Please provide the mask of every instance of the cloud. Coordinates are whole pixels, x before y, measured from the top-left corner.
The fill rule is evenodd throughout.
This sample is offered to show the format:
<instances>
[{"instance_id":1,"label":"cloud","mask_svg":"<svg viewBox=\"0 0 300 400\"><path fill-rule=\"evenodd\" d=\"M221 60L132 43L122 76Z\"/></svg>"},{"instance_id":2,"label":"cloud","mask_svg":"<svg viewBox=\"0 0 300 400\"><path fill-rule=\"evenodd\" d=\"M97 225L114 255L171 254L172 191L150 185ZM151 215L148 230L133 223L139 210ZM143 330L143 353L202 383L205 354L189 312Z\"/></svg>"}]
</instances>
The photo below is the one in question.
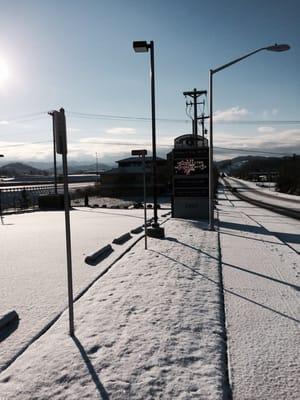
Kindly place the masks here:
<instances>
[{"instance_id":1,"label":"cloud","mask_svg":"<svg viewBox=\"0 0 300 400\"><path fill-rule=\"evenodd\" d=\"M0 125L8 125L9 123L9 121L4 120L0 120Z\"/></svg>"},{"instance_id":2,"label":"cloud","mask_svg":"<svg viewBox=\"0 0 300 400\"><path fill-rule=\"evenodd\" d=\"M124 127L115 127L106 130L106 133L111 134L122 134L120 135L127 134L134 134L136 133L136 129L132 128Z\"/></svg>"},{"instance_id":3,"label":"cloud","mask_svg":"<svg viewBox=\"0 0 300 400\"><path fill-rule=\"evenodd\" d=\"M246 135L237 134L233 132L228 133L216 130L214 135L215 155L215 159L231 158L240 155L244 155L251 154L251 151L264 151L282 154L300 154L300 128L286 129L281 129L277 126L275 131L264 129L257 133L255 129ZM119 138L113 137L99 138L99 136L92 136L75 140L69 140L68 145L68 159L72 160L88 162L94 162L96 151L99 155L101 162L112 162L118 159L129 156L132 149L146 149L151 155L152 149L151 137L137 137L135 135L132 139L124 137ZM5 154L5 158L1 160L1 164L10 160L29 162L30 161L51 161L53 157L53 149L51 139L49 142L41 143L27 143L14 141L1 141L0 144L1 153ZM160 156L164 156L173 148L174 140L174 136L168 135L158 135L157 140L157 151ZM58 154L58 160L62 159ZM268 126L262 127L259 128L269 128ZM224 151L220 147L226 148ZM237 150L242 149L246 151Z\"/></svg>"},{"instance_id":4,"label":"cloud","mask_svg":"<svg viewBox=\"0 0 300 400\"><path fill-rule=\"evenodd\" d=\"M278 114L279 110L276 108L274 108L270 110L263 110L262 115L264 119L267 119L274 116Z\"/></svg>"},{"instance_id":5,"label":"cloud","mask_svg":"<svg viewBox=\"0 0 300 400\"><path fill-rule=\"evenodd\" d=\"M236 121L240 120L245 116L249 115L251 113L245 108L240 108L239 106L235 106L226 110L220 111L219 110L214 113L214 121L217 122L225 122Z\"/></svg>"},{"instance_id":6,"label":"cloud","mask_svg":"<svg viewBox=\"0 0 300 400\"><path fill-rule=\"evenodd\" d=\"M272 127L268 126L260 126L262 127L258 127L257 130L260 133L271 133L275 131L276 130Z\"/></svg>"},{"instance_id":7,"label":"cloud","mask_svg":"<svg viewBox=\"0 0 300 400\"><path fill-rule=\"evenodd\" d=\"M81 132L81 129L77 128L73 128L72 127L68 128L68 131L71 132Z\"/></svg>"},{"instance_id":8,"label":"cloud","mask_svg":"<svg viewBox=\"0 0 300 400\"><path fill-rule=\"evenodd\" d=\"M280 131L265 132L259 135L255 134L247 136L240 136L221 133L215 135L215 147L225 147L232 150L239 149L248 150L251 155L251 150L258 151L262 151L278 153L291 154L293 153L300 154L300 128L295 129L288 129ZM246 154L244 150L242 154Z\"/></svg>"}]
</instances>

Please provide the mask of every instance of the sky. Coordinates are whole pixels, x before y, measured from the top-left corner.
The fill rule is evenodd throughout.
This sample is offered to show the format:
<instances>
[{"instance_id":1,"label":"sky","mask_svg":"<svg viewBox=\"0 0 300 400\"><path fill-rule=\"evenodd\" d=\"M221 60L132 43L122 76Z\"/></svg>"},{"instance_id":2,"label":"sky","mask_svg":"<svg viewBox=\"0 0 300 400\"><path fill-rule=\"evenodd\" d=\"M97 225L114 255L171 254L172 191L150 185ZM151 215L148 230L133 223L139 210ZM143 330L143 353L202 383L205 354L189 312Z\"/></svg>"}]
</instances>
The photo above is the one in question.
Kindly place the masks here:
<instances>
[{"instance_id":1,"label":"sky","mask_svg":"<svg viewBox=\"0 0 300 400\"><path fill-rule=\"evenodd\" d=\"M134 53L132 46L134 40L153 40L155 48L156 105L158 154L162 156L172 148L175 137L191 132L192 124L186 112L184 92L195 89L208 90L209 69L214 69L253 50L277 43L288 43L291 47L290 51L279 53L262 51L214 75L214 140L216 160L251 154L269 155L257 151L284 154L300 153L300 79L298 71L300 60L299 36L300 30L300 4L298 0L275 1L271 0L226 0L222 1L182 0L54 0L50 2L43 0L0 0L0 153L4 154L1 164L11 161L48 161L52 159L52 121L47 112L62 107L66 110L69 160L95 163L96 152L101 162L111 163L129 154L133 148L147 148L151 153L151 126L149 53ZM200 100L205 102L205 114L209 113L208 100L205 96Z\"/></svg>"}]
</instances>

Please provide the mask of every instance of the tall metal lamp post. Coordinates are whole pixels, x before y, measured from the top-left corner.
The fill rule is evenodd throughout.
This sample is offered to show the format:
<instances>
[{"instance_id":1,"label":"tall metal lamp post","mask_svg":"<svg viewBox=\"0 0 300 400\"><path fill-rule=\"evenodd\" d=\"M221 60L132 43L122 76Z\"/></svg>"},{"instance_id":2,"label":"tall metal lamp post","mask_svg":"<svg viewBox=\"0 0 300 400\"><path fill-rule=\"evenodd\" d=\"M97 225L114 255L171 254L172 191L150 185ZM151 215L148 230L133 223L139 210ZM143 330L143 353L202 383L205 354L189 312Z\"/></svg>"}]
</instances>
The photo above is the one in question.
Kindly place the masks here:
<instances>
[{"instance_id":1,"label":"tall metal lamp post","mask_svg":"<svg viewBox=\"0 0 300 400\"><path fill-rule=\"evenodd\" d=\"M155 104L155 82L154 59L154 44L153 40L148 43L145 41L133 41L133 47L134 51L138 53L147 52L150 50L150 65L151 87L151 102L152 124L152 160L153 182L153 200L154 216L154 220L152 225L152 229L148 229L148 235L159 238L164 238L164 229L160 227L158 223L157 208L157 169L156 146L156 127Z\"/></svg>"},{"instance_id":2,"label":"tall metal lamp post","mask_svg":"<svg viewBox=\"0 0 300 400\"><path fill-rule=\"evenodd\" d=\"M280 52L285 51L290 49L290 46L286 44L276 44L269 46L260 48L249 53L243 56L233 60L219 67L214 69L210 69L209 74L209 129L210 133L209 135L210 139L209 154L209 229L214 231L214 192L213 169L213 78L214 74L224 69L249 57L254 54L259 52L265 50L276 52Z\"/></svg>"}]
</instances>

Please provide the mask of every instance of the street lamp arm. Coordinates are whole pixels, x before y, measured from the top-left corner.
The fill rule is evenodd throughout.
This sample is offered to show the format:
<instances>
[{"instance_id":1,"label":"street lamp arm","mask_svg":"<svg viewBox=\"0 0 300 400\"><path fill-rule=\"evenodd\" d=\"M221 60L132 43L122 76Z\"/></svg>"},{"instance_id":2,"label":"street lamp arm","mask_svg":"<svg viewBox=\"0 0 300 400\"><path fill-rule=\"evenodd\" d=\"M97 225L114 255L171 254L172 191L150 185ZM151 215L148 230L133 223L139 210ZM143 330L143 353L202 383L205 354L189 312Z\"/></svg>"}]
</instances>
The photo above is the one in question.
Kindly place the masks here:
<instances>
[{"instance_id":1,"label":"street lamp arm","mask_svg":"<svg viewBox=\"0 0 300 400\"><path fill-rule=\"evenodd\" d=\"M211 73L213 74L218 72L234 64L239 62L248 57L263 50L267 50L269 48L265 47L262 47L243 56L236 59L221 66L215 69L211 69Z\"/></svg>"}]
</instances>

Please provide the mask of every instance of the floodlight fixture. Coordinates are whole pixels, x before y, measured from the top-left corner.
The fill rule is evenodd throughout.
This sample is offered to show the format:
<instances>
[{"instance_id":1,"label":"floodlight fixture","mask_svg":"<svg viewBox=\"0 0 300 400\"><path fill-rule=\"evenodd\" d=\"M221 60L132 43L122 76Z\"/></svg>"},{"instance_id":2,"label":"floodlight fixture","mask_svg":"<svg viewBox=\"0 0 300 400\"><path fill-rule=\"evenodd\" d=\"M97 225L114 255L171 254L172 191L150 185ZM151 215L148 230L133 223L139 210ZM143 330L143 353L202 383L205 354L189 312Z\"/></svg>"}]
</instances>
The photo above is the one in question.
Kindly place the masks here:
<instances>
[{"instance_id":1,"label":"floodlight fixture","mask_svg":"<svg viewBox=\"0 0 300 400\"><path fill-rule=\"evenodd\" d=\"M144 52L148 52L150 45L145 41L134 41L133 43L133 47L134 51L140 53Z\"/></svg>"}]
</instances>

